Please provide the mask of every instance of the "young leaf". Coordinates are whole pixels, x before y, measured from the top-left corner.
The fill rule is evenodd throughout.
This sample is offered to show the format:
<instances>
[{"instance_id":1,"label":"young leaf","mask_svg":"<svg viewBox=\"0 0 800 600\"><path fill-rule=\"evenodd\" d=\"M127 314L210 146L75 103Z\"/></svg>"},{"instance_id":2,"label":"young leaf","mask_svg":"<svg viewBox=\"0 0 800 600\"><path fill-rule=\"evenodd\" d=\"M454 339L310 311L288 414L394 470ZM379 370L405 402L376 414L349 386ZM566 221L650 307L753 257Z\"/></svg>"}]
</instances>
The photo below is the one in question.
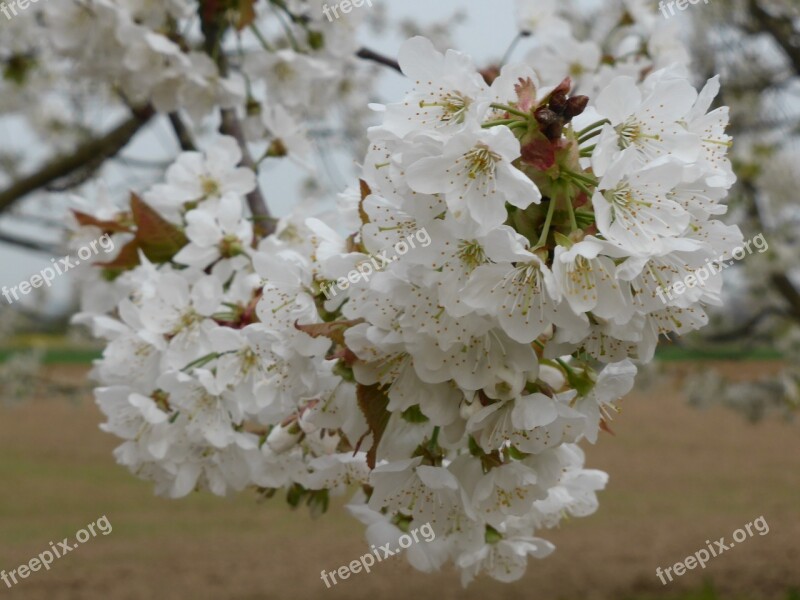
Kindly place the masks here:
<instances>
[{"instance_id":1,"label":"young leaf","mask_svg":"<svg viewBox=\"0 0 800 600\"><path fill-rule=\"evenodd\" d=\"M179 228L166 220L136 194L131 195L131 208L137 228L136 237L139 246L149 260L156 263L162 263L170 261L189 241Z\"/></svg>"},{"instance_id":2,"label":"young leaf","mask_svg":"<svg viewBox=\"0 0 800 600\"><path fill-rule=\"evenodd\" d=\"M357 389L357 395L358 405L365 417L373 438L373 444L367 454L367 464L373 470L376 465L377 449L388 424L391 414L387 409L390 400L383 387L379 384L368 386L358 384ZM357 451L365 438L362 438L357 445Z\"/></svg>"}]
</instances>

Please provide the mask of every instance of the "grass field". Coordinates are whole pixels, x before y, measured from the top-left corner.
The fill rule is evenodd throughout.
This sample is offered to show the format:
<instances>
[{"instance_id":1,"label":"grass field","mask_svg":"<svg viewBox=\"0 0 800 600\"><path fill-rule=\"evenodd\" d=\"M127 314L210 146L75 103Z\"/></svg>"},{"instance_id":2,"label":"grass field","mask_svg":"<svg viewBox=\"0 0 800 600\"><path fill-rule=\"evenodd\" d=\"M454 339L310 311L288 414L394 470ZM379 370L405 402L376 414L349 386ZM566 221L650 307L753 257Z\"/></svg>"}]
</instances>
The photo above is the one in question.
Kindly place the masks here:
<instances>
[{"instance_id":1,"label":"grass field","mask_svg":"<svg viewBox=\"0 0 800 600\"><path fill-rule=\"evenodd\" d=\"M588 464L612 474L608 490L602 493L600 511L590 518L567 521L560 530L545 533L559 548L549 560L530 563L526 578L509 586L482 579L464 591L454 570L424 576L410 568L402 557L378 565L371 574L358 574L328 591L320 579L321 569L332 570L369 551L360 526L335 504L327 516L315 522L304 512L291 513L279 502L258 504L249 493L225 500L199 494L181 502L155 498L149 485L138 481L114 463L111 453L116 441L98 430L99 414L89 398L74 404L54 396L0 409L0 569L11 570L105 514L115 529L106 537L100 536L9 590L0 582L0 598L19 600L217 599L230 600L327 598L334 599L435 599L648 600L800 600L800 438L797 425L775 422L753 426L721 408L699 413L688 406L669 380L627 399L613 427L616 437L606 435L589 451ZM704 540L725 537L763 514L771 532L750 539L665 587L654 574L706 546ZM742 378L759 376L771 363L736 363L723 366ZM83 378L84 366L50 367L52 376L68 382ZM674 372L687 368L683 362L668 367Z\"/></svg>"}]
</instances>

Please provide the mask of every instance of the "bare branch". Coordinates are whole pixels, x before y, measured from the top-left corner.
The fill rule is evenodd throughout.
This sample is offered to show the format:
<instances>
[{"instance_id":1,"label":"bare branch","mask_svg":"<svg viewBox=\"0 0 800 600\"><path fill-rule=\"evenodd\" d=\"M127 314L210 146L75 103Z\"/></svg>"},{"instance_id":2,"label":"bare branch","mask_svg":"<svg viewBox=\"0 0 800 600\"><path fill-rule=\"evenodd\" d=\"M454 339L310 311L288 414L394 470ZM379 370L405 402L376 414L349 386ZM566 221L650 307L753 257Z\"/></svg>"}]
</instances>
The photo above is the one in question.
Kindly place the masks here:
<instances>
[{"instance_id":1,"label":"bare branch","mask_svg":"<svg viewBox=\"0 0 800 600\"><path fill-rule=\"evenodd\" d=\"M738 340L745 337L750 338L755 332L758 326L766 319L771 316L778 316L787 317L786 311L777 307L772 306L767 308L755 315L742 325L735 329L710 335L705 340L714 343L729 342Z\"/></svg>"},{"instance_id":2,"label":"bare branch","mask_svg":"<svg viewBox=\"0 0 800 600\"><path fill-rule=\"evenodd\" d=\"M142 109L135 110L130 118L102 137L91 140L79 147L69 155L56 158L42 167L36 172L14 183L8 188L0 192L0 213L5 212L16 202L32 192L46 187L63 178L73 174L98 160L110 158L120 152L144 125L150 121L154 114L153 108L148 106Z\"/></svg>"},{"instance_id":3,"label":"bare branch","mask_svg":"<svg viewBox=\"0 0 800 600\"><path fill-rule=\"evenodd\" d=\"M181 118L178 112L171 112L167 115L178 140L181 148L184 151L194 151L197 149L190 131Z\"/></svg>"},{"instance_id":4,"label":"bare branch","mask_svg":"<svg viewBox=\"0 0 800 600\"><path fill-rule=\"evenodd\" d=\"M784 51L792 64L796 73L800 75L800 46L795 41L797 37L797 32L795 32L792 19L788 16L784 18L773 16L761 6L760 0L750 0L750 12L763 29L771 35L778 44Z\"/></svg>"},{"instance_id":5,"label":"bare branch","mask_svg":"<svg viewBox=\"0 0 800 600\"><path fill-rule=\"evenodd\" d=\"M391 68L402 73L399 63L395 60L380 54L370 49L364 47L359 50L356 55L360 58L367 60L370 60L377 63Z\"/></svg>"},{"instance_id":6,"label":"bare branch","mask_svg":"<svg viewBox=\"0 0 800 600\"><path fill-rule=\"evenodd\" d=\"M251 169L258 175L259 169L250 152L239 120L234 109L222 109L222 115L221 132L231 136L237 140L242 152L242 165ZM248 204L255 220L255 227L265 236L273 233L275 229L275 222L269 218L271 216L264 197L258 184L255 189L247 195Z\"/></svg>"},{"instance_id":7,"label":"bare branch","mask_svg":"<svg viewBox=\"0 0 800 600\"><path fill-rule=\"evenodd\" d=\"M792 316L796 319L800 321L800 293L786 273L776 273L772 275L772 283L789 305Z\"/></svg>"},{"instance_id":8,"label":"bare branch","mask_svg":"<svg viewBox=\"0 0 800 600\"><path fill-rule=\"evenodd\" d=\"M22 238L13 235L2 233L0 233L0 243L7 244L23 248L27 250L32 250L53 256L58 255L60 251L58 247L45 244Z\"/></svg>"}]
</instances>

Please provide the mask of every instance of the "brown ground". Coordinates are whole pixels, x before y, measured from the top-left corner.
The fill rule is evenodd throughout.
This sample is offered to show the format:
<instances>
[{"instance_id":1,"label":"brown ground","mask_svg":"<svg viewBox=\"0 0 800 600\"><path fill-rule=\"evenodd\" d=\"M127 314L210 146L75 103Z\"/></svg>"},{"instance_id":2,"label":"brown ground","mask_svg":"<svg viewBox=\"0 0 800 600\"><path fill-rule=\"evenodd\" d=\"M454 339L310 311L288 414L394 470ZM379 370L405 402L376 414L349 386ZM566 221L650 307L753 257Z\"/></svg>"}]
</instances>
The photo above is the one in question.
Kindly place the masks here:
<instances>
[{"instance_id":1,"label":"brown ground","mask_svg":"<svg viewBox=\"0 0 800 600\"><path fill-rule=\"evenodd\" d=\"M98 431L99 413L88 399L76 405L56 398L44 398L12 408L0 408L0 569L11 570L47 548L50 541L69 536L105 513L113 525L113 534L92 540L53 565L51 571L34 573L10 591L0 582L0 597L15 599L201 599L244 600L290 598L366 599L429 598L580 600L669 597L711 581L723 598L785 598L788 588L800 588L800 439L797 426L774 421L753 427L723 408L701 413L687 407L672 383L662 383L652 390L631 395L614 424L616 437L604 436L598 446L589 449L588 465L611 473L611 482L596 516L572 520L547 536L559 547L550 559L531 563L526 578L509 586L482 580L463 591L453 570L426 576L413 571L402 558L394 558L327 591L319 576L367 552L361 526L335 505L326 517L313 522L304 511L292 513L278 501L258 505L248 493L229 500L200 495L180 502L154 498L149 485L136 480L113 462L114 439ZM702 548L706 539L730 538L733 531L763 514L770 526L769 535L754 537L708 563L706 571L693 570L664 589L655 575L656 566L667 567ZM725 365L742 378L762 373L763 363ZM82 373L64 368L59 376L74 378Z\"/></svg>"}]
</instances>

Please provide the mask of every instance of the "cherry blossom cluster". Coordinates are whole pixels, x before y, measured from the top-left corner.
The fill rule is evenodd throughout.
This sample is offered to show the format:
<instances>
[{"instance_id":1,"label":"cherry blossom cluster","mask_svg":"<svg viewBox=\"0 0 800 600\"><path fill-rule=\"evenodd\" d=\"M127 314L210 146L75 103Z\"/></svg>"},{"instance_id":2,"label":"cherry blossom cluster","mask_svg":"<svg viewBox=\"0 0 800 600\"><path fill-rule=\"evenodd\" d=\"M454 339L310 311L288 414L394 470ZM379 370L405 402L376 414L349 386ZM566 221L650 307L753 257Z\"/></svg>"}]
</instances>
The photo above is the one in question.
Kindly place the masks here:
<instances>
[{"instance_id":1,"label":"cherry blossom cluster","mask_svg":"<svg viewBox=\"0 0 800 600\"><path fill-rule=\"evenodd\" d=\"M331 496L358 489L348 508L366 526L370 544L392 543L410 529L431 523L436 541L408 549L408 561L422 572L456 564L465 584L482 573L504 582L522 577L529 557L544 558L555 548L539 535L566 517L592 514L607 474L586 468L579 441L595 442L635 379L634 361L650 362L660 335L684 334L707 323L703 305L719 303L720 279L664 303L656 291L740 246L741 232L715 219L726 211L721 202L735 180L728 159L727 110L710 108L720 86L714 78L699 92L689 83L682 65L658 67L658 53L630 68L630 56L584 67L596 76L571 78L571 67L550 82L530 59L481 72L462 52L439 52L426 37L414 37L401 46L399 62L413 89L398 103L372 106L382 119L370 132L360 183L341 196L342 215L354 226L346 236L323 220L298 212L282 220L274 234L267 236L244 198L256 188L256 175L242 164L238 141L221 135L202 151L183 153L160 182L120 211L109 206L75 211L80 235L111 234L120 250L114 259L98 265L98 277L84 288L83 312L75 318L108 344L95 369L97 401L108 419L103 428L124 440L115 453L119 462L172 498L203 488L219 495L250 488L323 513ZM424 229L429 240L333 296L323 291L372 260L375 254ZM520 2L527 18L551 24L565 35L555 46L570 47L556 4ZM301 79L275 88L288 106L308 92ZM316 78L316 67L299 55L285 56L304 77ZM252 66L266 77L281 71L262 55Z\"/></svg>"}]
</instances>

